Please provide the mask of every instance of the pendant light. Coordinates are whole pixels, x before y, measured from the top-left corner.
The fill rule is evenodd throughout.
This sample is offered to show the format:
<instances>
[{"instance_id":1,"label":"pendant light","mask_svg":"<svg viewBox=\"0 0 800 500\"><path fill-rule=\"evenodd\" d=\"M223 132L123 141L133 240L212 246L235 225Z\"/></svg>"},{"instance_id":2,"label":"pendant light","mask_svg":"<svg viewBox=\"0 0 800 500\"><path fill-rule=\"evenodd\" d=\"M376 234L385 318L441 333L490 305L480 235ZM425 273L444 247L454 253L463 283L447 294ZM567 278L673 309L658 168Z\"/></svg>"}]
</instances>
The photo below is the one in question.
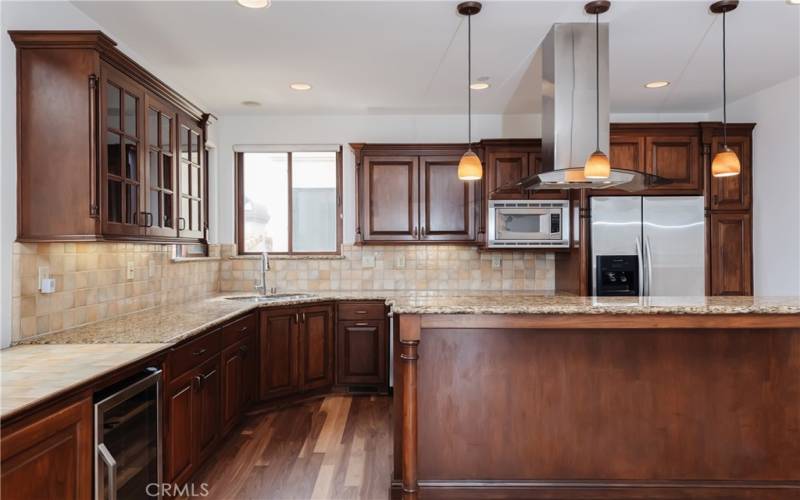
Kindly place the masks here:
<instances>
[{"instance_id":1,"label":"pendant light","mask_svg":"<svg viewBox=\"0 0 800 500\"><path fill-rule=\"evenodd\" d=\"M458 176L460 180L478 180L482 178L483 172L482 166L479 158L471 149L471 61L471 16L479 13L482 7L481 2L470 1L458 4L457 9L458 13L467 17L468 27L468 79L466 88L468 96L468 149L461 158L458 167Z\"/></svg>"},{"instance_id":2,"label":"pendant light","mask_svg":"<svg viewBox=\"0 0 800 500\"><path fill-rule=\"evenodd\" d=\"M726 58L726 13L737 8L738 4L738 0L721 0L711 5L710 9L712 13L718 14L722 13L722 26L723 36L722 41L723 55L722 59L723 73L723 149L715 155L712 161L711 169L713 177L726 177L739 175L741 170L740 160L734 151L729 148L727 144L727 103Z\"/></svg>"},{"instance_id":3,"label":"pendant light","mask_svg":"<svg viewBox=\"0 0 800 500\"><path fill-rule=\"evenodd\" d=\"M600 130L600 118L599 59L599 14L606 12L610 6L610 1L597 1L588 2L584 7L587 14L594 14L595 18L596 50L596 149L587 159L584 166L584 177L590 179L607 179L610 175L611 168L609 158L600 148L599 138Z\"/></svg>"}]
</instances>

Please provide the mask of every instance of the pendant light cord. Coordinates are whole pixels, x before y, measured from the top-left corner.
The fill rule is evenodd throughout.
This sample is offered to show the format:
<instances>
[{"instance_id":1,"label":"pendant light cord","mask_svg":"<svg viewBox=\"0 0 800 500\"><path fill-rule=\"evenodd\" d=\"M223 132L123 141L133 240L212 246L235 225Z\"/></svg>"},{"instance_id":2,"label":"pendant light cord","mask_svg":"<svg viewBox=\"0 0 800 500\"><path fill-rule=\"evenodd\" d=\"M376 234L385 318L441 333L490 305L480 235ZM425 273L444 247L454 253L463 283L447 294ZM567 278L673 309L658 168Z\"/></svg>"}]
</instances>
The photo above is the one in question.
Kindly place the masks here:
<instances>
[{"instance_id":1,"label":"pendant light cord","mask_svg":"<svg viewBox=\"0 0 800 500\"><path fill-rule=\"evenodd\" d=\"M471 15L467 15L468 23L468 83L467 87L468 97L468 150L471 150L471 81Z\"/></svg>"},{"instance_id":2,"label":"pendant light cord","mask_svg":"<svg viewBox=\"0 0 800 500\"><path fill-rule=\"evenodd\" d=\"M723 39L722 43L723 55L722 61L723 65L723 138L724 148L727 149L727 93L726 70L726 12L723 10Z\"/></svg>"},{"instance_id":3,"label":"pendant light cord","mask_svg":"<svg viewBox=\"0 0 800 500\"><path fill-rule=\"evenodd\" d=\"M597 12L595 13L596 21L596 150L599 151L599 110L600 106L599 99L599 34L599 13Z\"/></svg>"}]
</instances>

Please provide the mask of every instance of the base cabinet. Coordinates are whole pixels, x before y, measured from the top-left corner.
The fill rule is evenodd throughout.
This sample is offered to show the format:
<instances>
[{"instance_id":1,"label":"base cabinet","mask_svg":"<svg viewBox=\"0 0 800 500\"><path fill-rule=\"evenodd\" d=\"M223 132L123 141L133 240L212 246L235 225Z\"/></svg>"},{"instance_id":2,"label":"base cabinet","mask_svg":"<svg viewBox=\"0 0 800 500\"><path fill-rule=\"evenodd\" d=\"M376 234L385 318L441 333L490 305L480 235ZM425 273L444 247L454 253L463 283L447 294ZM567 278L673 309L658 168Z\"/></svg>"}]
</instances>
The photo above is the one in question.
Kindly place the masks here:
<instances>
[{"instance_id":1,"label":"base cabinet","mask_svg":"<svg viewBox=\"0 0 800 500\"><path fill-rule=\"evenodd\" d=\"M388 330L386 308L384 302L344 302L339 304L336 337L336 384L360 391L371 391L384 393L388 391Z\"/></svg>"},{"instance_id":2,"label":"base cabinet","mask_svg":"<svg viewBox=\"0 0 800 500\"><path fill-rule=\"evenodd\" d=\"M305 392L333 386L333 307L330 303L297 308L268 309L261 312L260 347L260 400L269 400L296 395Z\"/></svg>"},{"instance_id":3,"label":"base cabinet","mask_svg":"<svg viewBox=\"0 0 800 500\"><path fill-rule=\"evenodd\" d=\"M92 450L93 446L92 423L92 402L90 397L35 416L19 426L3 429L0 450L2 465L2 475L0 481L0 496L5 500L55 499L72 500L90 500L92 496Z\"/></svg>"},{"instance_id":4,"label":"base cabinet","mask_svg":"<svg viewBox=\"0 0 800 500\"><path fill-rule=\"evenodd\" d=\"M742 295L747 296L753 294L752 275L752 238L751 217L750 213L711 213L710 218L710 241L711 291L712 295Z\"/></svg>"}]
</instances>

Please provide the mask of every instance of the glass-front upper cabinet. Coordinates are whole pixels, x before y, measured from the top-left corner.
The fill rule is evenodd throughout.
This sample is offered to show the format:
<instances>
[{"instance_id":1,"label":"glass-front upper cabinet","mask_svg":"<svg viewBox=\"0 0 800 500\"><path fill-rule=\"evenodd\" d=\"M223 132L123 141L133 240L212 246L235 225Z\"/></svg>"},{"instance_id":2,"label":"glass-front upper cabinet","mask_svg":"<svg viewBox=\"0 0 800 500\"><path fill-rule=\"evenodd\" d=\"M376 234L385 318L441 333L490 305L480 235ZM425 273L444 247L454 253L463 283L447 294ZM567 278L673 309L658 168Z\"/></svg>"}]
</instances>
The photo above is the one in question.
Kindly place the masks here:
<instances>
[{"instance_id":1,"label":"glass-front upper cabinet","mask_svg":"<svg viewBox=\"0 0 800 500\"><path fill-rule=\"evenodd\" d=\"M176 194L177 188L176 175L176 136L177 114L175 109L149 94L146 98L146 142L147 206L144 212L144 223L147 235L170 237L177 237L177 220L176 213L177 201Z\"/></svg>"},{"instance_id":2,"label":"glass-front upper cabinet","mask_svg":"<svg viewBox=\"0 0 800 500\"><path fill-rule=\"evenodd\" d=\"M142 190L143 182L142 161L143 111L144 93L142 88L131 80L109 66L104 65L101 93L101 103L100 107L102 124L100 141L101 147L100 189L102 202L101 217L104 234L128 236L140 236L144 234L143 229L144 220L142 216L144 195Z\"/></svg>"},{"instance_id":3,"label":"glass-front upper cabinet","mask_svg":"<svg viewBox=\"0 0 800 500\"><path fill-rule=\"evenodd\" d=\"M204 239L206 226L206 185L204 143L204 137L203 130L196 121L191 120L188 116L181 114L181 119L178 130L179 154L179 176L178 183L180 195L178 225L178 233L181 238Z\"/></svg>"}]
</instances>

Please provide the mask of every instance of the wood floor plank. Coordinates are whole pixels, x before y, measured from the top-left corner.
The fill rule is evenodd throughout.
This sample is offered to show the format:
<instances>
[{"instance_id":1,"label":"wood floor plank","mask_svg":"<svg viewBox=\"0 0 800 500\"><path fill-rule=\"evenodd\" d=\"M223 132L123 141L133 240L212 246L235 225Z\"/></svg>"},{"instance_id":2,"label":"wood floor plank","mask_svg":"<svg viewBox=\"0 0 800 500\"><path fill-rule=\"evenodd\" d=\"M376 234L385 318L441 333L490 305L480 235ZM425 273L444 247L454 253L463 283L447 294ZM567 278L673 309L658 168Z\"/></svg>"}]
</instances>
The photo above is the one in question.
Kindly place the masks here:
<instances>
[{"instance_id":1,"label":"wood floor plank","mask_svg":"<svg viewBox=\"0 0 800 500\"><path fill-rule=\"evenodd\" d=\"M392 463L391 398L383 396L364 396L332 395L321 399L307 401L273 411L252 413L227 437L220 448L190 481L198 486L205 482L209 487L208 499L227 500L304 500L313 499L336 500L388 500Z\"/></svg>"}]
</instances>

